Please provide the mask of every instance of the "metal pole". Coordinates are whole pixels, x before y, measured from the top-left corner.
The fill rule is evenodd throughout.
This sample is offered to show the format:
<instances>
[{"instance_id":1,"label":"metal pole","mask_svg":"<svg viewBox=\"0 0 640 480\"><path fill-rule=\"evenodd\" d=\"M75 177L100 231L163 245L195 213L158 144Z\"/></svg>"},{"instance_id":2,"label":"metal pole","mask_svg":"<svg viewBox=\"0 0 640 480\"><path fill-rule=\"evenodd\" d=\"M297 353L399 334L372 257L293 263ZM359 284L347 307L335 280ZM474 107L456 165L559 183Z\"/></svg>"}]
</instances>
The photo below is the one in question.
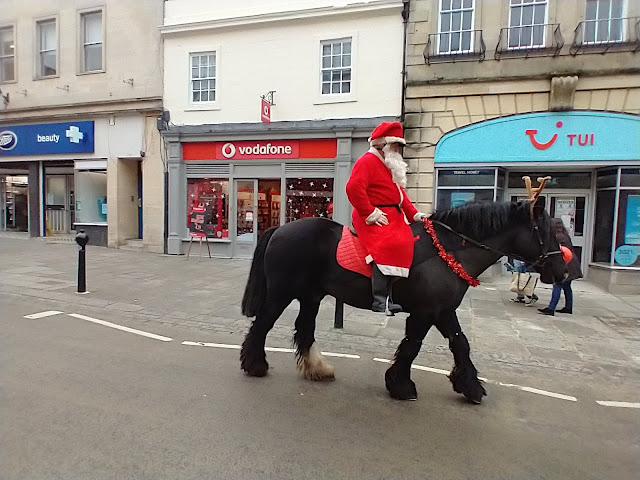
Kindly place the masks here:
<instances>
[{"instance_id":1,"label":"metal pole","mask_svg":"<svg viewBox=\"0 0 640 480\"><path fill-rule=\"evenodd\" d=\"M81 231L76 235L75 240L80 248L79 252L78 273L78 282L77 293L81 294L86 293L86 246L89 240L89 238L83 230L79 230Z\"/></svg>"},{"instance_id":2,"label":"metal pole","mask_svg":"<svg viewBox=\"0 0 640 480\"><path fill-rule=\"evenodd\" d=\"M343 328L344 303L339 301L336 299L335 309L334 320L334 328Z\"/></svg>"},{"instance_id":3,"label":"metal pole","mask_svg":"<svg viewBox=\"0 0 640 480\"><path fill-rule=\"evenodd\" d=\"M81 245L79 252L78 275L78 284L77 293L86 293L86 247Z\"/></svg>"}]
</instances>

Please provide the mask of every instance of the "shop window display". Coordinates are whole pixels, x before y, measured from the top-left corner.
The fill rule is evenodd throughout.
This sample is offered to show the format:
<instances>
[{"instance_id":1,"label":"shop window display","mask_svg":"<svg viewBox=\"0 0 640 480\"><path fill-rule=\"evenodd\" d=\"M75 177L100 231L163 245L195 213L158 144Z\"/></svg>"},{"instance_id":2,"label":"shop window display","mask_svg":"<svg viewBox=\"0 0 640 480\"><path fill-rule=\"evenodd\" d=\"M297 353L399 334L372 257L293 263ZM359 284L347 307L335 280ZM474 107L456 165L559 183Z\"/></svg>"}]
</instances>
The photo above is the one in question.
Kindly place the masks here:
<instances>
[{"instance_id":1,"label":"shop window display","mask_svg":"<svg viewBox=\"0 0 640 480\"><path fill-rule=\"evenodd\" d=\"M281 179L276 180L258 180L258 235L260 236L269 228L280 225L281 195Z\"/></svg>"},{"instance_id":2,"label":"shop window display","mask_svg":"<svg viewBox=\"0 0 640 480\"><path fill-rule=\"evenodd\" d=\"M203 228L207 236L220 239L229 237L229 214L228 209L229 181L225 179L188 179L187 190L187 228L191 218L191 214L194 208L205 208Z\"/></svg>"},{"instance_id":3,"label":"shop window display","mask_svg":"<svg viewBox=\"0 0 640 480\"><path fill-rule=\"evenodd\" d=\"M107 174L106 170L93 170L91 171L76 171L75 176L75 221L79 223L103 223L107 222ZM60 203L65 203L63 198ZM54 194L49 192L52 196Z\"/></svg>"},{"instance_id":4,"label":"shop window display","mask_svg":"<svg viewBox=\"0 0 640 480\"><path fill-rule=\"evenodd\" d=\"M322 217L329 218L333 200L333 179L329 178L317 178L313 179L305 178L299 178L295 179L287 179L286 183L287 187L286 195L287 199L286 206L286 223L303 218L312 217Z\"/></svg>"}]
</instances>

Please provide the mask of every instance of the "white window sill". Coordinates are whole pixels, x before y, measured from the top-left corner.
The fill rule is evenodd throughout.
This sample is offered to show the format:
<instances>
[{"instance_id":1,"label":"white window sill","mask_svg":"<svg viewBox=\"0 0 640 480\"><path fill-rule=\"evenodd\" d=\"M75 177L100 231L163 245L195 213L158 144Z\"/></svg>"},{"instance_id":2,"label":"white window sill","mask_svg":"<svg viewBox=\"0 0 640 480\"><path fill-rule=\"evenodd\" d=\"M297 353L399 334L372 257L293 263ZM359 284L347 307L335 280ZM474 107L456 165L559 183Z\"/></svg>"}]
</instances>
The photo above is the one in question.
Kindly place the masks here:
<instances>
[{"instance_id":1,"label":"white window sill","mask_svg":"<svg viewBox=\"0 0 640 480\"><path fill-rule=\"evenodd\" d=\"M217 104L216 104L193 105L193 104L183 110L186 112L201 111L220 111L221 107Z\"/></svg>"},{"instance_id":2,"label":"white window sill","mask_svg":"<svg viewBox=\"0 0 640 480\"><path fill-rule=\"evenodd\" d=\"M317 97L313 104L316 105L324 104L347 103L351 102L355 102L358 100L354 94L341 95L343 94L336 94L334 95L329 95Z\"/></svg>"},{"instance_id":3,"label":"white window sill","mask_svg":"<svg viewBox=\"0 0 640 480\"><path fill-rule=\"evenodd\" d=\"M101 70L97 70L81 72L77 72L76 75L79 76L89 75L105 73L107 72L103 69Z\"/></svg>"},{"instance_id":4,"label":"white window sill","mask_svg":"<svg viewBox=\"0 0 640 480\"><path fill-rule=\"evenodd\" d=\"M17 80L15 79L11 79L13 80L7 80L0 82L0 84L4 85L5 84L13 84L17 83Z\"/></svg>"}]
</instances>

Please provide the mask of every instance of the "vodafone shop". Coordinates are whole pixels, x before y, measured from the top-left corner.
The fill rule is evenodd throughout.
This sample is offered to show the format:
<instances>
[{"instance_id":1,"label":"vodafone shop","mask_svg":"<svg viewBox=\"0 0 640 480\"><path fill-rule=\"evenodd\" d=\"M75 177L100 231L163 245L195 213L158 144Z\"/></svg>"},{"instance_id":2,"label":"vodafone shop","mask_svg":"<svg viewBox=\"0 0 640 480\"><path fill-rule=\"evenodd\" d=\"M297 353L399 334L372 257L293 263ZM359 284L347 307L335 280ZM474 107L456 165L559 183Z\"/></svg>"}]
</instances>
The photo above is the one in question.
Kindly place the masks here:
<instances>
[{"instance_id":1,"label":"vodafone shop","mask_svg":"<svg viewBox=\"0 0 640 480\"><path fill-rule=\"evenodd\" d=\"M199 230L207 236L213 257L251 257L259 237L269 228L307 217L332 218L342 223L348 223L350 213L345 188L353 162L367 150L367 137L373 127L369 124L341 133L336 131L306 132L316 138L296 138L290 133L291 138L269 138L264 134L255 134L256 139L236 138L237 134L217 134L204 142L202 129L191 135L166 133L165 137L168 141L168 227L167 252L171 254L185 254L188 246L195 210L198 214ZM380 121L372 118L371 123Z\"/></svg>"}]
</instances>

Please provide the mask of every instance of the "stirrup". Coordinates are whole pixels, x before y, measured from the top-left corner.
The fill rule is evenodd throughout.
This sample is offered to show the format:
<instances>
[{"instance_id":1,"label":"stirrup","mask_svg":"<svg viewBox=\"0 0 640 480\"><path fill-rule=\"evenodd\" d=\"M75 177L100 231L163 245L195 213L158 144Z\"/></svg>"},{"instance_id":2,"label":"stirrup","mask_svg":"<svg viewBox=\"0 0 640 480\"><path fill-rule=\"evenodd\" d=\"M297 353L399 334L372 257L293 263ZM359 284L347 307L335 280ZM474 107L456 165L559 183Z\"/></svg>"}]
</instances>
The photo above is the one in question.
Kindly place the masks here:
<instances>
[{"instance_id":1,"label":"stirrup","mask_svg":"<svg viewBox=\"0 0 640 480\"><path fill-rule=\"evenodd\" d=\"M401 306L397 304L393 303L390 296L388 296L386 300L385 311L386 315L389 316L395 316L396 313L400 313L403 310Z\"/></svg>"}]
</instances>

